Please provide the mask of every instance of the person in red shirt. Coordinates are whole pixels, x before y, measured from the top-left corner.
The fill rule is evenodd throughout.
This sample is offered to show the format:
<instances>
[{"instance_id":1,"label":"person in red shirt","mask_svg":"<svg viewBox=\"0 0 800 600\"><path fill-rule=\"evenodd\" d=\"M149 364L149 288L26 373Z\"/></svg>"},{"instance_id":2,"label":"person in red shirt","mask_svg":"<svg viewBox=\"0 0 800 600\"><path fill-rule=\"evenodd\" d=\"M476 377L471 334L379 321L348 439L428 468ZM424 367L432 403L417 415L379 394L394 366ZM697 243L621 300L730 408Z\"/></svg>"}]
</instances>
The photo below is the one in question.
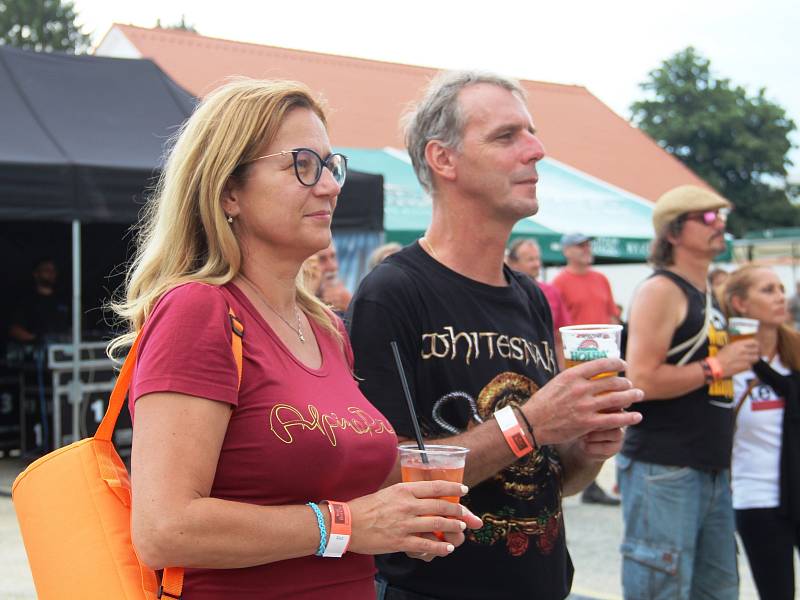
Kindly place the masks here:
<instances>
[{"instance_id":1,"label":"person in red shirt","mask_svg":"<svg viewBox=\"0 0 800 600\"><path fill-rule=\"evenodd\" d=\"M331 219L347 170L346 156L331 152L323 110L305 86L293 82L240 80L208 94L178 135L142 225L137 252L126 280L126 298L114 306L127 323L129 333L116 340L112 352L139 335L138 359L129 395L133 424L131 537L142 562L150 568L185 567L184 596L193 600L311 598L363 599L375 597L373 554L401 551L426 560L450 554L464 539L464 527L480 527L482 522L458 504L439 499L466 493L465 486L437 480L382 486L397 465L396 434L387 420L361 393L353 376L353 357L341 320L298 282L302 261L331 244ZM332 506L326 500L346 503L352 518L349 546L330 539ZM232 336L241 333L228 311L232 310L243 326L241 377L231 347ZM346 507L338 507L337 517L348 513ZM442 542L432 533L445 532Z\"/></svg>"},{"instance_id":2,"label":"person in red shirt","mask_svg":"<svg viewBox=\"0 0 800 600\"><path fill-rule=\"evenodd\" d=\"M619 311L614 301L610 285L607 278L601 273L591 268L593 257L591 246L592 237L577 233L562 235L561 242L562 250L567 262L566 266L553 280L553 285L560 291L574 324L606 324L619 322Z\"/></svg>"},{"instance_id":3,"label":"person in red shirt","mask_svg":"<svg viewBox=\"0 0 800 600\"><path fill-rule=\"evenodd\" d=\"M558 289L554 285L538 280L542 264L540 246L534 238L519 238L510 245L507 252L506 261L509 267L525 274L535 281L544 294L551 310L556 348L556 357L560 368L564 369L564 359L559 328L572 325L572 319Z\"/></svg>"},{"instance_id":4,"label":"person in red shirt","mask_svg":"<svg viewBox=\"0 0 800 600\"><path fill-rule=\"evenodd\" d=\"M610 285L606 277L601 273L591 268L593 257L591 246L592 238L580 233L570 233L561 237L562 250L567 262L565 268L554 278L552 283L560 292L572 319L572 324L598 324L619 323L620 312L614 301ZM594 481L582 493L582 502L610 505L620 505L620 500L608 494Z\"/></svg>"}]
</instances>

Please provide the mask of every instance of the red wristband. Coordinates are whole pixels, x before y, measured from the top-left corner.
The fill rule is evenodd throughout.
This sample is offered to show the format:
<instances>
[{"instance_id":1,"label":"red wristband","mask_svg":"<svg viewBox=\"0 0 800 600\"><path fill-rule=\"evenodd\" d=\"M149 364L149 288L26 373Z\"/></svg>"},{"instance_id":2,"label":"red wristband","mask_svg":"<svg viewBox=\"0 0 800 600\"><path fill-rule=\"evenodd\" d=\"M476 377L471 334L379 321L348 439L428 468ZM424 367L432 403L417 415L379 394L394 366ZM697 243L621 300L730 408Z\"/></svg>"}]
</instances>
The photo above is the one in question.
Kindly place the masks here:
<instances>
[{"instance_id":1,"label":"red wristband","mask_svg":"<svg viewBox=\"0 0 800 600\"><path fill-rule=\"evenodd\" d=\"M331 516L331 527L327 544L322 557L334 557L339 558L346 552L350 541L352 530L352 520L349 506L345 503L328 500L326 500Z\"/></svg>"},{"instance_id":2,"label":"red wristband","mask_svg":"<svg viewBox=\"0 0 800 600\"><path fill-rule=\"evenodd\" d=\"M523 457L532 451L533 447L524 434L511 405L509 405L495 412L494 416L512 452L519 458Z\"/></svg>"},{"instance_id":3,"label":"red wristband","mask_svg":"<svg viewBox=\"0 0 800 600\"><path fill-rule=\"evenodd\" d=\"M718 359L710 356L705 359L711 371L714 380L717 381L723 379L723 373L721 365Z\"/></svg>"}]
</instances>

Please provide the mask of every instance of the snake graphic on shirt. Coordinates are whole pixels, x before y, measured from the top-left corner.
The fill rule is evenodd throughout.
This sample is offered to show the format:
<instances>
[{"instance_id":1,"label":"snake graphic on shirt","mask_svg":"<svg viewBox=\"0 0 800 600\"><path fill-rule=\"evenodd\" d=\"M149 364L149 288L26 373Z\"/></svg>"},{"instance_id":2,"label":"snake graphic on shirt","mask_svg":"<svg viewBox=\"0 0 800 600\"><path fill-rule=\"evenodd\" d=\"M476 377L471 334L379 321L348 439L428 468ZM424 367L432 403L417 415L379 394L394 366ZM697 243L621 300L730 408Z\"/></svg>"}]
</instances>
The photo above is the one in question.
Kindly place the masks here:
<instances>
[{"instance_id":1,"label":"snake graphic on shirt","mask_svg":"<svg viewBox=\"0 0 800 600\"><path fill-rule=\"evenodd\" d=\"M517 516L513 508L504 505L496 511L479 514L484 523L482 529L467 532L467 538L473 542L492 545L503 541L512 556L521 556L529 550L532 540L541 554L549 554L552 550L562 525L563 519L560 503L554 506L546 506L535 516ZM493 378L481 391L476 401L467 394L459 391L448 394L439 400L434 407L434 418L439 425L451 433L461 432L455 426L443 420L440 408L451 402L465 402L469 404L473 422L480 423L490 418L494 412L506 406L522 406L539 388L534 381L517 373L503 372ZM516 461L495 475L491 480L508 496L532 502L538 500L540 489L534 481L543 479L534 477L538 471L546 469L560 482L563 470L554 448L545 446Z\"/></svg>"}]
</instances>

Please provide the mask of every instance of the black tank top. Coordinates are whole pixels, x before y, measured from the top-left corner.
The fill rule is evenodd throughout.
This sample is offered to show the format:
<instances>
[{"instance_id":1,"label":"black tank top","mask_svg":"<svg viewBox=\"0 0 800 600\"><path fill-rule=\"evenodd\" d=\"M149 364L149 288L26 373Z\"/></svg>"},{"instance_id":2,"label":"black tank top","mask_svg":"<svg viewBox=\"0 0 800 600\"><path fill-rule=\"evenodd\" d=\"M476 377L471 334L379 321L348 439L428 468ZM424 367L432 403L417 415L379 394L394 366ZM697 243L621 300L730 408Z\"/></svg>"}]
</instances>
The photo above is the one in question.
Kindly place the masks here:
<instances>
[{"instance_id":1,"label":"black tank top","mask_svg":"<svg viewBox=\"0 0 800 600\"><path fill-rule=\"evenodd\" d=\"M674 399L639 402L634 408L644 415L641 424L627 428L622 454L634 459L663 465L686 466L704 470L728 468L730 464L734 422L732 381L728 379L706 385ZM672 272L658 269L651 277L663 276L674 282L686 295L688 302L687 316L674 333L671 343L671 348L695 336L705 322L706 296L689 282ZM689 359L689 363L714 355L727 341L727 323L716 301L712 297L712 311L707 338ZM677 364L686 351L667 358L667 364Z\"/></svg>"}]
</instances>

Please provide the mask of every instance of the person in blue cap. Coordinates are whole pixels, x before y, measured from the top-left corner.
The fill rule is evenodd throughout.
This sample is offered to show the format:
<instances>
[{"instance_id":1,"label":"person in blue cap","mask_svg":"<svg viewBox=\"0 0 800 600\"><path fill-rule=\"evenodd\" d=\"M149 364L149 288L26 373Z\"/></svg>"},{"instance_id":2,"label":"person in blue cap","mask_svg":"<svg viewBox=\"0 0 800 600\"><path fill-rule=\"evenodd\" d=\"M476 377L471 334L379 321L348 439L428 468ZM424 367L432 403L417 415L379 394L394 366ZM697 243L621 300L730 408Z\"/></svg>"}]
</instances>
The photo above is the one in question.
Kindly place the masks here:
<instances>
[{"instance_id":1,"label":"person in blue cap","mask_svg":"<svg viewBox=\"0 0 800 600\"><path fill-rule=\"evenodd\" d=\"M594 261L591 245L593 238L582 233L576 232L563 235L561 239L561 247L567 263L565 267L554 279L552 283L558 289L571 316L573 325L619 323L619 310L614 300L610 284L604 274L591 268ZM594 480L582 493L581 498L582 502L612 506L620 505L620 500L606 493Z\"/></svg>"}]
</instances>

